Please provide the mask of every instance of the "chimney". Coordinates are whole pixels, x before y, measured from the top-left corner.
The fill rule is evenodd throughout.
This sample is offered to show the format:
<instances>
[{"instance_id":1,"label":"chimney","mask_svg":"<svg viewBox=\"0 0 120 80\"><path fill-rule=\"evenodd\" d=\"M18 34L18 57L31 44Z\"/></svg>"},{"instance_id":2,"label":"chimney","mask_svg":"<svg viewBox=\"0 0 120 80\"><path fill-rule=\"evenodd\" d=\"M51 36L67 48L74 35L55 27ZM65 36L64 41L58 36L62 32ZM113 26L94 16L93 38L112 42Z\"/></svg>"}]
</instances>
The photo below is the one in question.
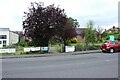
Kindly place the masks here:
<instances>
[{"instance_id":1,"label":"chimney","mask_svg":"<svg viewBox=\"0 0 120 80\"><path fill-rule=\"evenodd\" d=\"M115 29L115 26L113 26L113 29Z\"/></svg>"}]
</instances>

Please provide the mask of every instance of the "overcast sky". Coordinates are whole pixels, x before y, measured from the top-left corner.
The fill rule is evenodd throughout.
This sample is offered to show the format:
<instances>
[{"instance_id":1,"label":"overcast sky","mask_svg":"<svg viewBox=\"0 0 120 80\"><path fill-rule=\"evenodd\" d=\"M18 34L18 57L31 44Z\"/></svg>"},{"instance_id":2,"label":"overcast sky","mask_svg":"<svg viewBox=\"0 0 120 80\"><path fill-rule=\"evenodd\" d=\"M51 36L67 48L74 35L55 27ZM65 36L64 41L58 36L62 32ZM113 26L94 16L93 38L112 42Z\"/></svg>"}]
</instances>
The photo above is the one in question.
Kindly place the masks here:
<instances>
[{"instance_id":1,"label":"overcast sky","mask_svg":"<svg viewBox=\"0 0 120 80\"><path fill-rule=\"evenodd\" d=\"M78 20L79 24L80 22L80 27L86 27L86 23L90 20L93 20L95 25L94 25L95 27L100 26L104 28L104 29L108 29L112 27L113 26L118 26L118 4L119 0L0 0L0 28L10 28L10 30L15 31L21 31L22 29L22 23L23 19L22 19L24 15L24 12L28 11L28 7L30 6L30 2L44 2L45 6L49 5L54 4L57 6L59 5L61 9L65 9L65 11L68 16Z\"/></svg>"}]
</instances>

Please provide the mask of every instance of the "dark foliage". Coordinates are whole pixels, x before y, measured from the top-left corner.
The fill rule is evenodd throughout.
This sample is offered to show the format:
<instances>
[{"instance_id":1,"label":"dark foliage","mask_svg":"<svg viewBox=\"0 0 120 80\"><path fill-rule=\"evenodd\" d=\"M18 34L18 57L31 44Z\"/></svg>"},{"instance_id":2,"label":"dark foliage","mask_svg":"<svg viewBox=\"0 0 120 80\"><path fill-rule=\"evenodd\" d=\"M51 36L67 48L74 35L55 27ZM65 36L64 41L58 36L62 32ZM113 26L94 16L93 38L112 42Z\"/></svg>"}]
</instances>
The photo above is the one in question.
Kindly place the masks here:
<instances>
[{"instance_id":1,"label":"dark foliage","mask_svg":"<svg viewBox=\"0 0 120 80\"><path fill-rule=\"evenodd\" d=\"M72 34L74 30L71 24L68 24L68 19L64 11L64 9L60 9L59 7L55 7L54 5L50 5L46 7L44 7L43 3L38 3L34 2L36 3L31 3L31 7L29 9L29 13L25 12L25 17L24 15L25 20L23 22L23 27L25 35L26 38L31 41L34 46L48 46L48 43L51 37L56 35L60 37L64 40L66 40L72 37L71 34Z\"/></svg>"},{"instance_id":2,"label":"dark foliage","mask_svg":"<svg viewBox=\"0 0 120 80\"><path fill-rule=\"evenodd\" d=\"M118 40L120 41L120 33L118 36Z\"/></svg>"}]
</instances>

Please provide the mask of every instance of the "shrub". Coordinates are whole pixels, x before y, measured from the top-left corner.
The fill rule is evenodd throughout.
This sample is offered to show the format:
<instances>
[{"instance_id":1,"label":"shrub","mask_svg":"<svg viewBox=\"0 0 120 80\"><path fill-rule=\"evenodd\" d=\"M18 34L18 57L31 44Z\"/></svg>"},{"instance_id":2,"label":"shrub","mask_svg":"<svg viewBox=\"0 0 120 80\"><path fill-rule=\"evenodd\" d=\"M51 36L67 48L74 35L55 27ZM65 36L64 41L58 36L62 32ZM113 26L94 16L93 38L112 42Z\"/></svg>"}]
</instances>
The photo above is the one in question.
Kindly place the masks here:
<instances>
[{"instance_id":1,"label":"shrub","mask_svg":"<svg viewBox=\"0 0 120 80\"><path fill-rule=\"evenodd\" d=\"M86 50L85 46L80 44L77 44L75 47L75 51L82 51Z\"/></svg>"},{"instance_id":2,"label":"shrub","mask_svg":"<svg viewBox=\"0 0 120 80\"><path fill-rule=\"evenodd\" d=\"M91 50L95 50L100 49L100 45L94 45L96 46L92 45L89 45L85 46L87 45L78 44L75 46L75 50L78 51L80 51Z\"/></svg>"},{"instance_id":3,"label":"shrub","mask_svg":"<svg viewBox=\"0 0 120 80\"><path fill-rule=\"evenodd\" d=\"M17 45L23 47L24 47L28 46L28 42L24 41L20 42L18 42Z\"/></svg>"},{"instance_id":4,"label":"shrub","mask_svg":"<svg viewBox=\"0 0 120 80\"><path fill-rule=\"evenodd\" d=\"M77 38L75 37L69 40L71 41L69 42L73 43L77 43Z\"/></svg>"},{"instance_id":5,"label":"shrub","mask_svg":"<svg viewBox=\"0 0 120 80\"><path fill-rule=\"evenodd\" d=\"M101 47L100 43L99 45L90 45L86 46L86 50L96 50L100 49L100 45Z\"/></svg>"},{"instance_id":6,"label":"shrub","mask_svg":"<svg viewBox=\"0 0 120 80\"><path fill-rule=\"evenodd\" d=\"M56 45L56 50L57 52L61 52L62 51L62 47L60 45Z\"/></svg>"},{"instance_id":7,"label":"shrub","mask_svg":"<svg viewBox=\"0 0 120 80\"><path fill-rule=\"evenodd\" d=\"M92 45L89 45L85 47L87 48L85 49L90 50L96 50L96 47Z\"/></svg>"}]
</instances>

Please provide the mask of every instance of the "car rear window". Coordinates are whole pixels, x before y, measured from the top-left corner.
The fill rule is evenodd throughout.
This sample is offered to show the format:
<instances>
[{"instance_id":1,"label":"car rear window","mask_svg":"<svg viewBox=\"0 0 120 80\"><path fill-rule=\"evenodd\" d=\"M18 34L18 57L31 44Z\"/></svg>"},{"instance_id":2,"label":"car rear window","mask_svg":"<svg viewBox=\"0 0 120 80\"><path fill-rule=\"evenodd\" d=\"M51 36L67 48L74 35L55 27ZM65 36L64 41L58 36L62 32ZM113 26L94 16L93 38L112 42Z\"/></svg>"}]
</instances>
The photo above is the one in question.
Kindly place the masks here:
<instances>
[{"instance_id":1,"label":"car rear window","mask_svg":"<svg viewBox=\"0 0 120 80\"><path fill-rule=\"evenodd\" d=\"M115 41L105 41L104 44L109 44L107 43L114 44L120 44L120 41L119 43Z\"/></svg>"},{"instance_id":2,"label":"car rear window","mask_svg":"<svg viewBox=\"0 0 120 80\"><path fill-rule=\"evenodd\" d=\"M112 44L117 44L117 42L113 41L112 40Z\"/></svg>"},{"instance_id":3,"label":"car rear window","mask_svg":"<svg viewBox=\"0 0 120 80\"><path fill-rule=\"evenodd\" d=\"M120 42L117 43L120 44Z\"/></svg>"},{"instance_id":4,"label":"car rear window","mask_svg":"<svg viewBox=\"0 0 120 80\"><path fill-rule=\"evenodd\" d=\"M104 44L107 44L109 42L105 41Z\"/></svg>"}]
</instances>

